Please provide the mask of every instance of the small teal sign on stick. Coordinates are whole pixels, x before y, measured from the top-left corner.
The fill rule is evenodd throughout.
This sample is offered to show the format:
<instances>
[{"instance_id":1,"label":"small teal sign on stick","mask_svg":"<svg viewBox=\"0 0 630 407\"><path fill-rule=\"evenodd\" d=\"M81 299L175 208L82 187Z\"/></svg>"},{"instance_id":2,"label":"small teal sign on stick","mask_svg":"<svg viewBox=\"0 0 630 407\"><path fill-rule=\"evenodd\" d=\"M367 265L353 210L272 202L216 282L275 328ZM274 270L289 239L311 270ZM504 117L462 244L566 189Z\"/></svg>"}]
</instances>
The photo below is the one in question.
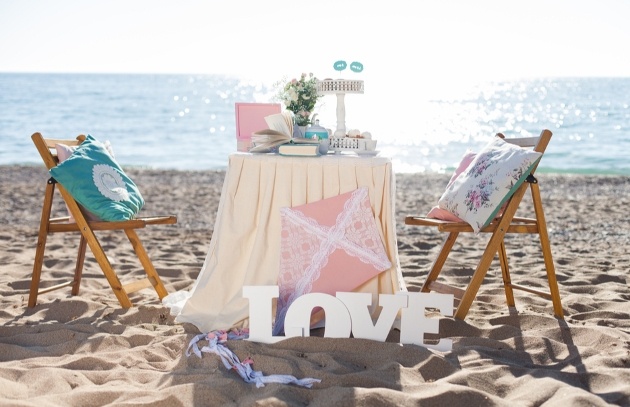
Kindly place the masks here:
<instances>
[{"instance_id":1,"label":"small teal sign on stick","mask_svg":"<svg viewBox=\"0 0 630 407\"><path fill-rule=\"evenodd\" d=\"M346 69L347 68L347 64L346 61L341 60L334 62L334 68L335 70L340 72Z\"/></svg>"},{"instance_id":2,"label":"small teal sign on stick","mask_svg":"<svg viewBox=\"0 0 630 407\"><path fill-rule=\"evenodd\" d=\"M364 67L362 63L355 61L350 64L350 68L353 72L358 73L362 72Z\"/></svg>"}]
</instances>

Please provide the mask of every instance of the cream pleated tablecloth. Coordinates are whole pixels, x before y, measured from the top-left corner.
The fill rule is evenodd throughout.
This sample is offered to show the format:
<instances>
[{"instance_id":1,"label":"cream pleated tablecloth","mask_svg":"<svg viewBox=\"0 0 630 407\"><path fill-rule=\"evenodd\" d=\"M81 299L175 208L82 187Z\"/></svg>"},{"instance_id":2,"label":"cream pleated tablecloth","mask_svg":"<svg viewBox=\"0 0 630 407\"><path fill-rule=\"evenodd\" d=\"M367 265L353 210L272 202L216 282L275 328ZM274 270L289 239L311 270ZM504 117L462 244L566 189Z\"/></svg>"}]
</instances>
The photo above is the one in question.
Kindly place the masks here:
<instances>
[{"instance_id":1,"label":"cream pleated tablecloth","mask_svg":"<svg viewBox=\"0 0 630 407\"><path fill-rule=\"evenodd\" d=\"M202 332L248 327L249 300L242 297L242 287L246 285L277 285L280 258L281 207L292 207L325 199L363 187L368 187L370 202L392 267L360 286L355 292L369 292L373 294L371 313L375 318L379 293L390 294L406 290L399 266L394 209L395 197L395 183L391 160L385 157L360 157L345 155L331 155L319 157L290 157L267 154L234 153L230 156L208 254L198 277L190 291L175 292L164 298L163 302L176 317L176 321L192 323Z\"/></svg>"}]
</instances>

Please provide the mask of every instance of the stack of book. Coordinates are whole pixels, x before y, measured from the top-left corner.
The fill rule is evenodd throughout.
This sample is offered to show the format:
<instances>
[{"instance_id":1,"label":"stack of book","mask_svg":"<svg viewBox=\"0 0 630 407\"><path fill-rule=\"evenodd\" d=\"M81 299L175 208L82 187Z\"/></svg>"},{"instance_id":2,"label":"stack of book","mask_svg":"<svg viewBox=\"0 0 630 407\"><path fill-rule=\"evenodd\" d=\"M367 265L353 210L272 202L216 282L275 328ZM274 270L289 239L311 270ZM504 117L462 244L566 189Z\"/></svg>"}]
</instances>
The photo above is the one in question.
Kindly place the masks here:
<instances>
[{"instance_id":1,"label":"stack of book","mask_svg":"<svg viewBox=\"0 0 630 407\"><path fill-rule=\"evenodd\" d=\"M304 139L304 141L295 142L295 138L292 142L285 144L280 145L278 148L278 154L285 156L320 156L319 141L313 140Z\"/></svg>"}]
</instances>

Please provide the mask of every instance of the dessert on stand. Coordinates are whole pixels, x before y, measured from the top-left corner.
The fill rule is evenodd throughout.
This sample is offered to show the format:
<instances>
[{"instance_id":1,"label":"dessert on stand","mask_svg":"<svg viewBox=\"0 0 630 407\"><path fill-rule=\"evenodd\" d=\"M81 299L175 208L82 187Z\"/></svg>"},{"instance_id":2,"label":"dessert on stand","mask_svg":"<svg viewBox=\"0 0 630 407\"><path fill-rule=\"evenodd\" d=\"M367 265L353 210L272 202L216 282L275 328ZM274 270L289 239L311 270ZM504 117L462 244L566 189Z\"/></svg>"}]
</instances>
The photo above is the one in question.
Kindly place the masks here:
<instances>
[{"instance_id":1,"label":"dessert on stand","mask_svg":"<svg viewBox=\"0 0 630 407\"><path fill-rule=\"evenodd\" d=\"M373 156L378 154L380 152L376 148L377 140L373 139L370 132L361 132L357 129L352 129L343 137L332 137L330 140L329 150L339 153L345 151L353 152L362 156Z\"/></svg>"}]
</instances>

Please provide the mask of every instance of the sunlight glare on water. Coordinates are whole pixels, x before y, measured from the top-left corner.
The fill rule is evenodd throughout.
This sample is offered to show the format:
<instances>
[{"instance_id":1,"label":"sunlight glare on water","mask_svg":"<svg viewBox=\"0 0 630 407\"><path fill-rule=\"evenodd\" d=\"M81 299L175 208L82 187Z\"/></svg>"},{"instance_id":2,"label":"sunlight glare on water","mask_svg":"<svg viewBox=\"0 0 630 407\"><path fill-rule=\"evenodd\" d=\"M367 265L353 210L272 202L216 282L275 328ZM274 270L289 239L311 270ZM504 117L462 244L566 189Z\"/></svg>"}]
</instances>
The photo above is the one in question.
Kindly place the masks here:
<instances>
[{"instance_id":1,"label":"sunlight glare on water","mask_svg":"<svg viewBox=\"0 0 630 407\"><path fill-rule=\"evenodd\" d=\"M499 131L509 137L538 135L542 129L550 129L554 135L538 171L584 173L630 174L630 161L626 158L630 147L630 78L544 78L467 84L463 80L436 84L429 80L404 82L365 81L365 94L347 94L345 100L347 129L368 130L376 141L380 155L392 158L395 172L451 172L467 150L478 151ZM231 77L203 75L0 74L0 128L0 164L40 163L28 136L37 130L60 138L88 132L100 139L111 140L120 164L181 169L226 169L229 154L235 151L235 102L271 102L276 90L260 83ZM336 96L321 97L316 108L322 126L336 130Z\"/></svg>"},{"instance_id":2,"label":"sunlight glare on water","mask_svg":"<svg viewBox=\"0 0 630 407\"><path fill-rule=\"evenodd\" d=\"M594 168L607 168L607 172L628 172L628 164L618 161L619 151L610 141L617 140L624 145L630 142L628 123L630 112L627 101L629 97L618 90L629 81L619 81L616 87L613 79L542 79L481 83L472 87L454 86L443 92L425 92L428 97L402 112L401 117L413 117L413 125L399 128L394 138L386 138L381 145L393 158L399 172L448 172L455 167L466 150L478 151L498 131L509 137L538 135L542 129L550 129L554 134L554 139L548 150L544 164L552 168L573 171L590 171Z\"/></svg>"}]
</instances>

